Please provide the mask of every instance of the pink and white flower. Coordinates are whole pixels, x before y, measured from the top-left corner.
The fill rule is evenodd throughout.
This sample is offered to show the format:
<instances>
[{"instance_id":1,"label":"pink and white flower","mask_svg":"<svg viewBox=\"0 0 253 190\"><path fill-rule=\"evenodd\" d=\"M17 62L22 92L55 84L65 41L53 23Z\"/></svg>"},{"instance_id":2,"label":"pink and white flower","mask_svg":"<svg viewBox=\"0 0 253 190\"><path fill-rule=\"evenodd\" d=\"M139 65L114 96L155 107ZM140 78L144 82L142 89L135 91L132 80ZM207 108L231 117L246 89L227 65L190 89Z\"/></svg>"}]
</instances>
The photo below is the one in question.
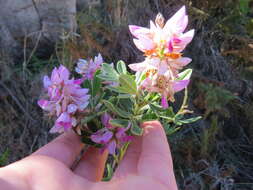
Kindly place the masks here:
<instances>
[{"instance_id":1,"label":"pink and white flower","mask_svg":"<svg viewBox=\"0 0 253 190\"><path fill-rule=\"evenodd\" d=\"M88 95L88 89L82 88L80 87L81 80L69 79L70 74L67 68L61 65L59 68L54 68L50 78L48 76L44 76L44 80L43 81L45 90L46 90L48 95L48 99L42 99L38 101L38 105L44 110L49 112L49 115L58 117L53 128L52 127L51 132L60 132L65 131L76 125L76 120L74 116L77 111L82 112L88 106L89 102L90 95Z\"/></svg>"},{"instance_id":2,"label":"pink and white flower","mask_svg":"<svg viewBox=\"0 0 253 190\"><path fill-rule=\"evenodd\" d=\"M181 53L189 42L190 43L194 35L194 30L191 30L183 34L187 26L188 22L188 17L186 14L185 6L184 6L176 13L164 24L164 18L159 14L157 15L156 22L150 21L150 28L146 28L134 25L129 26L130 31L135 38L133 41L138 49L144 52L145 56L150 57L158 57L161 59L167 58L176 59L181 57L180 51Z\"/></svg>"},{"instance_id":3,"label":"pink and white flower","mask_svg":"<svg viewBox=\"0 0 253 190\"><path fill-rule=\"evenodd\" d=\"M78 64L77 62L77 67L75 69L76 72L82 75L83 75L84 79L87 79L92 80L96 71L100 68L102 63L103 63L103 59L101 55L102 54L97 54L99 55L95 57L93 61L93 59L91 59L88 61L83 59L79 59Z\"/></svg>"}]
</instances>

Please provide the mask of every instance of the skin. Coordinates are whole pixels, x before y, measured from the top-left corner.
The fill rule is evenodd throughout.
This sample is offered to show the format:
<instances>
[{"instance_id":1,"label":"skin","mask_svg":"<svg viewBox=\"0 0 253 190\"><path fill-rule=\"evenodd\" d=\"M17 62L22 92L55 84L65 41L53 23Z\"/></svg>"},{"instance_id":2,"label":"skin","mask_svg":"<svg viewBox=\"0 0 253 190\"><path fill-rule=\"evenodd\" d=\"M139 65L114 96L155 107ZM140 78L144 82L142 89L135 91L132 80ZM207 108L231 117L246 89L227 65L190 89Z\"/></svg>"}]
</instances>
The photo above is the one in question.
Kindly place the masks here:
<instances>
[{"instance_id":1,"label":"skin","mask_svg":"<svg viewBox=\"0 0 253 190\"><path fill-rule=\"evenodd\" d=\"M112 180L108 182L101 182L105 164L108 153L104 152L102 155L96 148L89 148L80 161L74 169L70 169L83 147L78 136L71 131L60 136L31 155L21 160L0 169L0 188L6 190L82 190L133 190L137 189L154 190L177 190L177 187L174 175L171 154L165 133L160 123L156 121L143 123L143 127L145 132L142 137L135 137L133 141L130 145L124 158L115 172Z\"/></svg>"}]
</instances>

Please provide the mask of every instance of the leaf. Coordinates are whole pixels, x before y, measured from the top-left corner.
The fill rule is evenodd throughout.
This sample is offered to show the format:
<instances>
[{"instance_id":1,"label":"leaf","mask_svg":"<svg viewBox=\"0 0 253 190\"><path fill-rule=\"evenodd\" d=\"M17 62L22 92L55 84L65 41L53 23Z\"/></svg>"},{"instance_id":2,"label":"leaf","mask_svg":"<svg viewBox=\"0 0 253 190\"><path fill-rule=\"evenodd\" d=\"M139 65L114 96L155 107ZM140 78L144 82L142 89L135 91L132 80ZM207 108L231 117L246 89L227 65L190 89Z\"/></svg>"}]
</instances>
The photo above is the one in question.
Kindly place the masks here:
<instances>
[{"instance_id":1,"label":"leaf","mask_svg":"<svg viewBox=\"0 0 253 190\"><path fill-rule=\"evenodd\" d=\"M130 118L131 116L131 114L127 112L122 110L119 108L115 106L110 102L106 100L104 100L102 101L107 108L114 113L120 116L121 117L126 118Z\"/></svg>"},{"instance_id":2,"label":"leaf","mask_svg":"<svg viewBox=\"0 0 253 190\"><path fill-rule=\"evenodd\" d=\"M117 71L121 74L126 74L127 73L127 69L125 64L124 61L121 60L117 62Z\"/></svg>"},{"instance_id":3,"label":"leaf","mask_svg":"<svg viewBox=\"0 0 253 190\"><path fill-rule=\"evenodd\" d=\"M0 167L1 167L7 164L7 163L9 156L9 151L8 148L5 152L4 151L2 155L0 155Z\"/></svg>"},{"instance_id":4,"label":"leaf","mask_svg":"<svg viewBox=\"0 0 253 190\"><path fill-rule=\"evenodd\" d=\"M120 99L129 99L133 97L129 94L119 94L117 97Z\"/></svg>"},{"instance_id":5,"label":"leaf","mask_svg":"<svg viewBox=\"0 0 253 190\"><path fill-rule=\"evenodd\" d=\"M170 108L166 109L166 116L170 117L174 117L175 115L175 114L172 107L168 107Z\"/></svg>"},{"instance_id":6,"label":"leaf","mask_svg":"<svg viewBox=\"0 0 253 190\"><path fill-rule=\"evenodd\" d=\"M117 87L110 86L106 86L105 88L110 90L111 91L118 93L121 93L121 89L120 91Z\"/></svg>"},{"instance_id":7,"label":"leaf","mask_svg":"<svg viewBox=\"0 0 253 190\"><path fill-rule=\"evenodd\" d=\"M137 94L137 86L135 81L132 77L132 76L125 74L121 74L119 77L120 88L119 86L118 88L119 90L125 93L133 94Z\"/></svg>"},{"instance_id":8,"label":"leaf","mask_svg":"<svg viewBox=\"0 0 253 190\"><path fill-rule=\"evenodd\" d=\"M102 87L101 79L97 76L100 74L100 70L98 70L95 74L92 82L93 86L92 84L92 95L95 96L96 96L99 91L101 90L101 85Z\"/></svg>"},{"instance_id":9,"label":"leaf","mask_svg":"<svg viewBox=\"0 0 253 190\"><path fill-rule=\"evenodd\" d=\"M191 76L192 72L192 69L186 69L186 70L178 74L178 78L175 80L189 80Z\"/></svg>"},{"instance_id":10,"label":"leaf","mask_svg":"<svg viewBox=\"0 0 253 190\"><path fill-rule=\"evenodd\" d=\"M132 121L131 124L131 133L135 135L140 136L143 134L143 129L138 126L136 121Z\"/></svg>"},{"instance_id":11,"label":"leaf","mask_svg":"<svg viewBox=\"0 0 253 190\"><path fill-rule=\"evenodd\" d=\"M101 73L97 76L101 79L106 81L117 82L118 82L119 75L118 74L112 66L108 64L104 63L103 65L102 63Z\"/></svg>"},{"instance_id":12,"label":"leaf","mask_svg":"<svg viewBox=\"0 0 253 190\"><path fill-rule=\"evenodd\" d=\"M111 164L107 164L106 167L107 170L106 175L108 175L101 180L103 181L110 181L113 176L113 166L112 168Z\"/></svg>"},{"instance_id":13,"label":"leaf","mask_svg":"<svg viewBox=\"0 0 253 190\"><path fill-rule=\"evenodd\" d=\"M163 112L166 110L159 105L153 103L149 105L151 109L155 112L159 111L157 112Z\"/></svg>"},{"instance_id":14,"label":"leaf","mask_svg":"<svg viewBox=\"0 0 253 190\"><path fill-rule=\"evenodd\" d=\"M250 10L249 4L250 0L240 0L239 3L240 10L245 16Z\"/></svg>"},{"instance_id":15,"label":"leaf","mask_svg":"<svg viewBox=\"0 0 253 190\"><path fill-rule=\"evenodd\" d=\"M201 119L203 117L199 116L198 117L188 118L190 119L181 120L178 122L185 124L187 124L195 122Z\"/></svg>"},{"instance_id":16,"label":"leaf","mask_svg":"<svg viewBox=\"0 0 253 190\"><path fill-rule=\"evenodd\" d=\"M113 126L120 127L127 127L129 124L129 120L123 119L112 119L108 122Z\"/></svg>"},{"instance_id":17,"label":"leaf","mask_svg":"<svg viewBox=\"0 0 253 190\"><path fill-rule=\"evenodd\" d=\"M140 84L142 80L143 81L144 80L146 76L145 73L146 72L136 72L135 74L135 78L136 84Z\"/></svg>"}]
</instances>

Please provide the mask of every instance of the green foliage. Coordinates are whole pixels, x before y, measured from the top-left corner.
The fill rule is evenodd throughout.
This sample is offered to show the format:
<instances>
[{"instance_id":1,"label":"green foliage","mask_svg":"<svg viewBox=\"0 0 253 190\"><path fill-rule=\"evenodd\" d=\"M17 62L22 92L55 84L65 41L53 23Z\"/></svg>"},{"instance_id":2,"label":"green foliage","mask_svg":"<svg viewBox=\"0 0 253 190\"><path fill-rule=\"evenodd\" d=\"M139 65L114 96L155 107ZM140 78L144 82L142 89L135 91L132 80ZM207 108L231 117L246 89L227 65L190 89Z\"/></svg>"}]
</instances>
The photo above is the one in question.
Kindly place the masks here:
<instances>
[{"instance_id":1,"label":"green foliage","mask_svg":"<svg viewBox=\"0 0 253 190\"><path fill-rule=\"evenodd\" d=\"M112 119L108 122L113 126L120 127L127 127L129 124L129 120L123 119Z\"/></svg>"},{"instance_id":2,"label":"green foliage","mask_svg":"<svg viewBox=\"0 0 253 190\"><path fill-rule=\"evenodd\" d=\"M242 14L246 15L246 14L250 12L250 9L249 4L251 0L239 0L239 8Z\"/></svg>"},{"instance_id":3,"label":"green foliage","mask_svg":"<svg viewBox=\"0 0 253 190\"><path fill-rule=\"evenodd\" d=\"M125 63L121 60L122 61L118 61L117 64L117 71L121 74L127 74L127 69Z\"/></svg>"},{"instance_id":4,"label":"green foliage","mask_svg":"<svg viewBox=\"0 0 253 190\"><path fill-rule=\"evenodd\" d=\"M106 63L103 63L102 66L101 73L97 76L101 79L107 81L114 82L118 82L119 78L119 74L114 70L113 66L110 65Z\"/></svg>"},{"instance_id":5,"label":"green foliage","mask_svg":"<svg viewBox=\"0 0 253 190\"><path fill-rule=\"evenodd\" d=\"M110 181L112 179L113 175L113 168L111 164L109 163L107 164L106 165L106 176L101 180L104 181Z\"/></svg>"},{"instance_id":6,"label":"green foliage","mask_svg":"<svg viewBox=\"0 0 253 190\"><path fill-rule=\"evenodd\" d=\"M104 105L113 113L114 113L120 116L120 117L127 118L127 119L131 118L132 115L129 113L121 109L109 101L105 100L103 100Z\"/></svg>"},{"instance_id":7,"label":"green foliage","mask_svg":"<svg viewBox=\"0 0 253 190\"><path fill-rule=\"evenodd\" d=\"M229 112L225 109L225 106L233 100L237 99L235 98L238 98L229 91L217 86L212 85L214 84L209 84L199 83L198 86L199 90L201 91L202 95L204 98L204 100L200 100L200 101L204 101L206 111L205 112L205 117L209 116L209 114L213 113L218 112L223 115L227 117L229 116Z\"/></svg>"},{"instance_id":8,"label":"green foliage","mask_svg":"<svg viewBox=\"0 0 253 190\"><path fill-rule=\"evenodd\" d=\"M125 74L120 74L119 79L119 87L117 88L120 92L128 94L136 95L137 93L137 85L135 81L132 76Z\"/></svg>"},{"instance_id":9,"label":"green foliage","mask_svg":"<svg viewBox=\"0 0 253 190\"><path fill-rule=\"evenodd\" d=\"M8 161L9 155L9 150L7 149L6 151L1 154L3 155L0 155L0 167L2 167L6 165Z\"/></svg>"},{"instance_id":10,"label":"green foliage","mask_svg":"<svg viewBox=\"0 0 253 190\"><path fill-rule=\"evenodd\" d=\"M134 119L132 122L131 120L131 130L132 134L139 136L141 136L143 133L143 129L141 128L140 127Z\"/></svg>"},{"instance_id":11,"label":"green foliage","mask_svg":"<svg viewBox=\"0 0 253 190\"><path fill-rule=\"evenodd\" d=\"M218 123L218 117L216 116L212 116L211 120L211 124L210 128L206 129L203 131L203 135L201 139L201 143L200 150L202 157L206 157L213 151L215 143L216 135L217 134L219 130Z\"/></svg>"},{"instance_id":12,"label":"green foliage","mask_svg":"<svg viewBox=\"0 0 253 190\"><path fill-rule=\"evenodd\" d=\"M178 74L178 76L177 80L189 80L191 76L192 72L192 69L187 69L182 72Z\"/></svg>"}]
</instances>

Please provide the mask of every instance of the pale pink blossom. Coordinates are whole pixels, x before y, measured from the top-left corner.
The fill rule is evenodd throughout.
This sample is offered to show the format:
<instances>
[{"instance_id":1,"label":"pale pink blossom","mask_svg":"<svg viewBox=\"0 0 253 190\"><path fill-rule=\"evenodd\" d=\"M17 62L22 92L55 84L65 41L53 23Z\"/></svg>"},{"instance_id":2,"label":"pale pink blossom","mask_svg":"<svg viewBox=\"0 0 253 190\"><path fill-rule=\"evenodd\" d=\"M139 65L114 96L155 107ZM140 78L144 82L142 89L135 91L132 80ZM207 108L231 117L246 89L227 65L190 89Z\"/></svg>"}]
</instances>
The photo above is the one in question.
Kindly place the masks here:
<instances>
[{"instance_id":1,"label":"pale pink blossom","mask_svg":"<svg viewBox=\"0 0 253 190\"><path fill-rule=\"evenodd\" d=\"M158 57L162 59L167 58L175 59L181 56L180 52L182 52L188 43L190 43L194 35L194 30L191 30L183 34L187 26L188 22L188 17L186 14L185 6L184 6L176 13L164 24L164 20L162 16L158 15L155 23L152 21L150 21L150 28L146 28L138 26L132 25L129 26L130 31L135 38L134 42L137 48L143 52L144 52L145 56L152 57Z\"/></svg>"},{"instance_id":2,"label":"pale pink blossom","mask_svg":"<svg viewBox=\"0 0 253 190\"><path fill-rule=\"evenodd\" d=\"M69 80L70 74L67 68L61 65L59 68L55 68L52 72L51 77L45 76L43 81L45 90L47 91L48 97L47 99L42 99L38 101L38 105L44 110L49 112L49 115L58 117L53 128L52 128L51 132L61 132L67 130L72 127L76 125L76 120L74 116L77 111L83 111L87 107L89 103L89 99L90 95L87 95L89 89L81 88L80 83L82 82L79 78L78 80L70 79Z\"/></svg>"},{"instance_id":3,"label":"pale pink blossom","mask_svg":"<svg viewBox=\"0 0 253 190\"><path fill-rule=\"evenodd\" d=\"M103 64L103 59L100 53L97 57L96 55L94 59L95 60L91 59L88 61L83 59L79 59L78 64L77 62L77 67L75 69L76 72L84 76L82 78L92 80L96 71L99 69L100 69L102 62Z\"/></svg>"},{"instance_id":4,"label":"pale pink blossom","mask_svg":"<svg viewBox=\"0 0 253 190\"><path fill-rule=\"evenodd\" d=\"M161 75L158 73L151 75L144 79L144 80L141 85L141 87L149 92L155 92L160 94L161 96L161 104L164 108L168 108L168 102L166 101L170 101L174 102L174 95L175 93L180 91L187 87L190 81L189 79L184 80L180 80L172 79L170 74L168 72Z\"/></svg>"}]
</instances>

